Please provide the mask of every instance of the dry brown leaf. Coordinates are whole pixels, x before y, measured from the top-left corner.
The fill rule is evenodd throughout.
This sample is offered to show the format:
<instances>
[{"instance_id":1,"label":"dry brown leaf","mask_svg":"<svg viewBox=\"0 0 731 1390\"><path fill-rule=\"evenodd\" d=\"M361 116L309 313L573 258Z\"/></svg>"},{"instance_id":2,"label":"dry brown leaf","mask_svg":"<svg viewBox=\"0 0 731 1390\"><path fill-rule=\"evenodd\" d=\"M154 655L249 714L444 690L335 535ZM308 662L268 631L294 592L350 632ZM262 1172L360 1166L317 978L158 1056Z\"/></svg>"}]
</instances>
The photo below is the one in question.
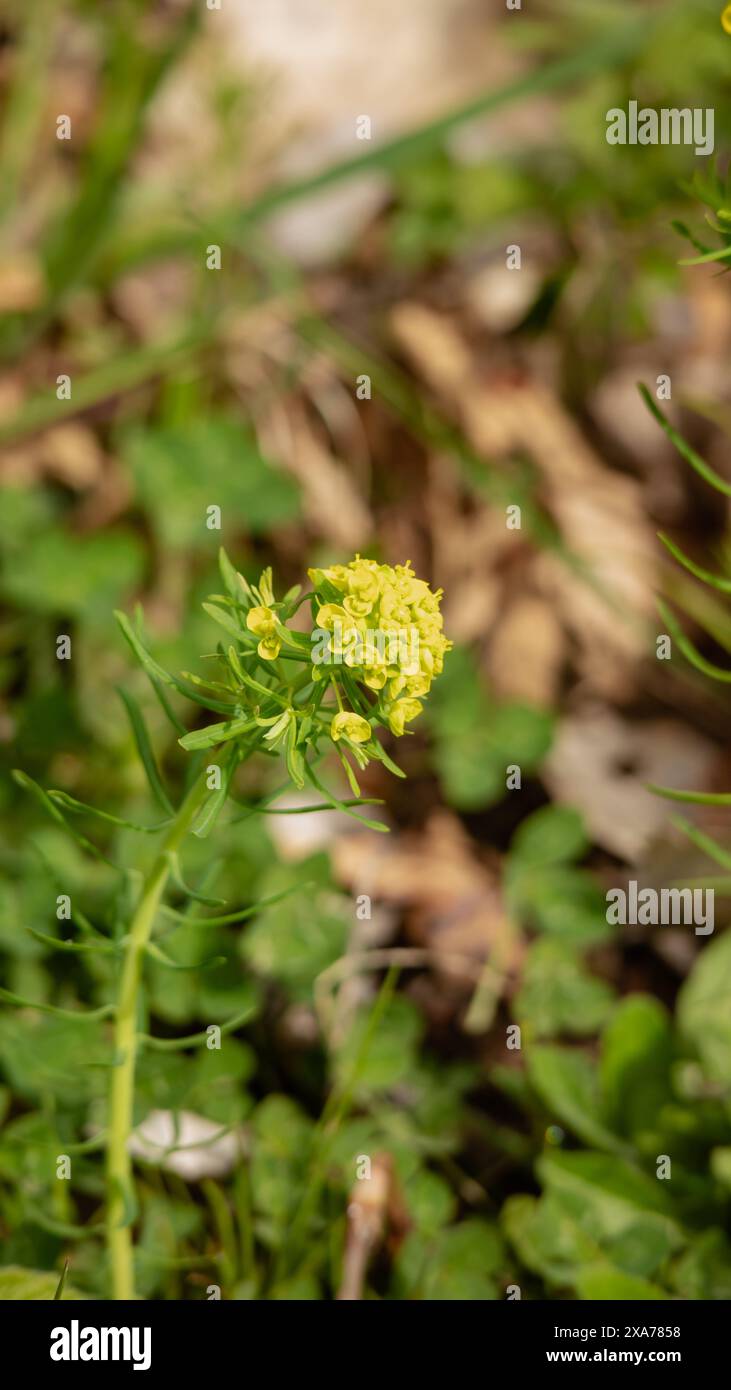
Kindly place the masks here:
<instances>
[{"instance_id":1,"label":"dry brown leaf","mask_svg":"<svg viewBox=\"0 0 731 1390\"><path fill-rule=\"evenodd\" d=\"M424 504L429 524L434 571L437 583L445 590L443 606L445 629L455 642L467 642L482 638L489 629L503 599L503 585L496 572L503 558L514 552L515 543L497 512L482 505L472 512L465 512L463 495L454 461L440 456L429 459L428 482L424 495Z\"/></svg>"},{"instance_id":2,"label":"dry brown leaf","mask_svg":"<svg viewBox=\"0 0 731 1390\"><path fill-rule=\"evenodd\" d=\"M355 488L345 467L334 458L317 436L308 419L302 402L291 398L274 402L265 416L257 422L261 441L266 452L271 452L299 481L302 487L305 516L312 530L346 551L354 551L365 544L372 531L372 520L367 506Z\"/></svg>"},{"instance_id":3,"label":"dry brown leaf","mask_svg":"<svg viewBox=\"0 0 731 1390\"><path fill-rule=\"evenodd\" d=\"M393 308L390 317L390 326L400 346L408 353L417 369L431 387L439 393L456 400L461 398L465 383L473 377L473 363L472 356L457 327L446 315L436 313L425 305L410 301L403 301Z\"/></svg>"},{"instance_id":4,"label":"dry brown leaf","mask_svg":"<svg viewBox=\"0 0 731 1390\"><path fill-rule=\"evenodd\" d=\"M690 789L706 788L715 757L713 746L687 726L669 718L631 723L605 707L589 704L562 720L553 747L543 766L543 780L556 801L576 807L582 813L593 841L628 863L637 863L655 836L660 834L677 808L648 790L647 783Z\"/></svg>"},{"instance_id":5,"label":"dry brown leaf","mask_svg":"<svg viewBox=\"0 0 731 1390\"><path fill-rule=\"evenodd\" d=\"M554 610L545 599L527 595L516 598L498 624L490 644L488 667L492 690L498 698L521 700L541 706L553 707L557 700L563 664L567 654L567 645L563 627Z\"/></svg>"},{"instance_id":6,"label":"dry brown leaf","mask_svg":"<svg viewBox=\"0 0 731 1390\"><path fill-rule=\"evenodd\" d=\"M0 461L0 478L4 484L27 485L47 476L54 478L75 491L81 492L97 485L104 470L104 456L91 429L82 423L70 420L67 424L52 427L24 444L3 451Z\"/></svg>"},{"instance_id":7,"label":"dry brown leaf","mask_svg":"<svg viewBox=\"0 0 731 1390\"><path fill-rule=\"evenodd\" d=\"M42 265L35 257L21 253L6 257L0 265L0 313L4 314L28 312L38 307L43 301L45 290L45 282Z\"/></svg>"},{"instance_id":8,"label":"dry brown leaf","mask_svg":"<svg viewBox=\"0 0 731 1390\"><path fill-rule=\"evenodd\" d=\"M456 415L473 447L491 461L512 455L529 456L540 470L542 496L572 555L585 568L585 578L557 554L543 553L537 573L541 588L575 638L580 670L594 688L611 698L626 698L633 689L638 661L647 650L655 565L655 541L643 513L641 489L635 480L603 467L560 402L542 384L502 381L499 386L486 386L454 322L424 306L406 303L392 313L394 335L433 389L441 394L450 412Z\"/></svg>"},{"instance_id":9,"label":"dry brown leaf","mask_svg":"<svg viewBox=\"0 0 731 1390\"><path fill-rule=\"evenodd\" d=\"M423 832L394 837L374 848L372 836L355 833L336 840L331 851L335 876L357 894L367 893L377 902L399 907L404 914L406 934L412 941L434 953L434 966L446 977L464 985L467 961L474 960L476 968L493 957L500 959L500 974L505 984L519 966L522 955L522 942L506 915L497 875L475 858L470 841L451 812L440 810L430 817Z\"/></svg>"}]
</instances>

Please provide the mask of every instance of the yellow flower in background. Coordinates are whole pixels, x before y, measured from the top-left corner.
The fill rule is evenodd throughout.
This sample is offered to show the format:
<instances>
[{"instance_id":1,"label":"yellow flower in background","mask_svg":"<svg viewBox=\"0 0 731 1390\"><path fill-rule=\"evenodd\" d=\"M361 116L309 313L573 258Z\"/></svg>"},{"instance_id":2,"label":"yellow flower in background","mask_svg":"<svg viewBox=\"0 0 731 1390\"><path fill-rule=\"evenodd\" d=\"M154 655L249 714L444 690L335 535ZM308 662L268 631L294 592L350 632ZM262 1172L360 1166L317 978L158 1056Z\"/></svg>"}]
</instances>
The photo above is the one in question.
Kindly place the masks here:
<instances>
[{"instance_id":1,"label":"yellow flower in background","mask_svg":"<svg viewBox=\"0 0 731 1390\"><path fill-rule=\"evenodd\" d=\"M333 717L330 727L330 737L336 742L343 737L349 738L352 742L360 744L367 742L371 735L371 726L365 718L351 711L341 711Z\"/></svg>"},{"instance_id":2,"label":"yellow flower in background","mask_svg":"<svg viewBox=\"0 0 731 1390\"><path fill-rule=\"evenodd\" d=\"M726 6L721 15L721 24L726 33L731 35L731 4Z\"/></svg>"}]
</instances>

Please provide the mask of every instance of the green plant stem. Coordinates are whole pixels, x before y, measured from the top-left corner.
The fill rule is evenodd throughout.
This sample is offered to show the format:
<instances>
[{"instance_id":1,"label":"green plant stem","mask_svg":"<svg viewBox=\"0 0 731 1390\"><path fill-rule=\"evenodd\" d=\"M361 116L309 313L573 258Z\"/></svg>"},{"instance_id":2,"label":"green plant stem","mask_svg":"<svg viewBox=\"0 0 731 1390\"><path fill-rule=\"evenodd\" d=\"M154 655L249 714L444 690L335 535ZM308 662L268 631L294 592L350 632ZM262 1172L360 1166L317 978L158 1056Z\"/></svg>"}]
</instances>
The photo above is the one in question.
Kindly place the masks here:
<instances>
[{"instance_id":1,"label":"green plant stem","mask_svg":"<svg viewBox=\"0 0 731 1390\"><path fill-rule=\"evenodd\" d=\"M126 942L119 986L114 1040L117 1063L111 1071L107 1152L108 1205L107 1210L107 1244L113 1299L130 1300L135 1298L131 1222L134 1204L131 1164L128 1146L132 1126L135 1072L137 1049L137 1009L142 960L170 871L169 855L177 849L189 830L194 817L208 790L203 771L184 799L145 880Z\"/></svg>"}]
</instances>

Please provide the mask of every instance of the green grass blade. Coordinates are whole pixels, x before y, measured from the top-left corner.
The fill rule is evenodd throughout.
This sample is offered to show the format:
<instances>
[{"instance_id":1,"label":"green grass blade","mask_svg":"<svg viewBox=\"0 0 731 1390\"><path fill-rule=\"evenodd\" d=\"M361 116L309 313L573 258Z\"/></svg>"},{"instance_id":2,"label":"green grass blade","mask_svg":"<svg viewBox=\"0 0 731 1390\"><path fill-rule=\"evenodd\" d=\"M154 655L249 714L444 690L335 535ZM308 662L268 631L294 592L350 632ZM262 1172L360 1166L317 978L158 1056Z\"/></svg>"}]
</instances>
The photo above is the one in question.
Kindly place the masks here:
<instances>
[{"instance_id":1,"label":"green grass blade","mask_svg":"<svg viewBox=\"0 0 731 1390\"><path fill-rule=\"evenodd\" d=\"M62 1299L63 1291L65 1285L69 1267L69 1259L65 1258L63 1269L54 1296L54 1301L58 1301Z\"/></svg>"}]
</instances>

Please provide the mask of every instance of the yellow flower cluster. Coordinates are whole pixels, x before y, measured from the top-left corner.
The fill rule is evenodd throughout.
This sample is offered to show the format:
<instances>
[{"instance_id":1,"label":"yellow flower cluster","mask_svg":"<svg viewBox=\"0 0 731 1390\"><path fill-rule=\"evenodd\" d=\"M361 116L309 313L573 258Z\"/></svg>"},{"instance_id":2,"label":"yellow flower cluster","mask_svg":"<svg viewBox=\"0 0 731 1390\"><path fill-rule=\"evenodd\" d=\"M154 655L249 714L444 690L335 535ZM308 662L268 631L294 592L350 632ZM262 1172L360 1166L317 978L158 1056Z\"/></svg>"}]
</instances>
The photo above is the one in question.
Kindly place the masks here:
<instances>
[{"instance_id":1,"label":"yellow flower cluster","mask_svg":"<svg viewBox=\"0 0 731 1390\"><path fill-rule=\"evenodd\" d=\"M281 648L281 640L277 633L277 621L275 613L269 608L264 606L251 607L247 615L247 628L253 633L260 638L257 649L260 657L267 660L275 660Z\"/></svg>"},{"instance_id":2,"label":"yellow flower cluster","mask_svg":"<svg viewBox=\"0 0 731 1390\"><path fill-rule=\"evenodd\" d=\"M442 672L444 656L451 644L444 635L440 606L442 591L433 592L427 583L414 575L411 564L391 566L357 556L349 565L307 571L317 593L326 588L337 591L341 601L323 601L316 615L317 626L328 634L326 660L346 665L359 681L380 695L381 708L392 732L402 736L406 725L423 711L421 700L428 692L434 677ZM358 743L368 740L367 721L347 710L335 716L330 734L336 740L345 734Z\"/></svg>"}]
</instances>

